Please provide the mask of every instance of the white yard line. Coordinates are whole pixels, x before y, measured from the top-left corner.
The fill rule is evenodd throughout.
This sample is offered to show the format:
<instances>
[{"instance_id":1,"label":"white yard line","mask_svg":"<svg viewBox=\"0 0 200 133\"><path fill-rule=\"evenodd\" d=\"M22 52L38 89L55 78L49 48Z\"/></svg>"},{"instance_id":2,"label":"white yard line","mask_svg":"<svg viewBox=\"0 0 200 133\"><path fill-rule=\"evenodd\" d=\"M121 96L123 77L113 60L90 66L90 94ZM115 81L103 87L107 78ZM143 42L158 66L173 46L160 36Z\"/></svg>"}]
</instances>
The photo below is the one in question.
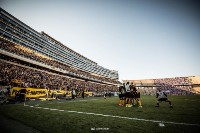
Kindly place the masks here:
<instances>
[{"instance_id":1,"label":"white yard line","mask_svg":"<svg viewBox=\"0 0 200 133\"><path fill-rule=\"evenodd\" d=\"M72 111L66 110L62 110L50 108L38 107L27 105L25 105L25 106L33 108L39 108L47 110L52 110L63 112L73 113L82 114L93 115L97 116L110 117L124 119L132 120L143 121L147 122L160 123L179 125L194 126L200 126L200 124L185 123L181 123L175 122L165 121L153 120L143 119L131 117L126 117L111 115L100 114L96 113L86 112Z\"/></svg>"}]
</instances>

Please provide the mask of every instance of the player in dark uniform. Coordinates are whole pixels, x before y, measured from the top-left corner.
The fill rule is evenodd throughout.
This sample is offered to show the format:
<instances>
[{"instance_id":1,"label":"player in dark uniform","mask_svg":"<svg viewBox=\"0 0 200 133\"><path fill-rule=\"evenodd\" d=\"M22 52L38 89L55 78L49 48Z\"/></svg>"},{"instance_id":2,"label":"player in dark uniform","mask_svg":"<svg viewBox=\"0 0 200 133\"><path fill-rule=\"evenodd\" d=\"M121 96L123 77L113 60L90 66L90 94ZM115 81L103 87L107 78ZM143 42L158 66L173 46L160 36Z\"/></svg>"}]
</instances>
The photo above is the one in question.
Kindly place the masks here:
<instances>
[{"instance_id":1,"label":"player in dark uniform","mask_svg":"<svg viewBox=\"0 0 200 133\"><path fill-rule=\"evenodd\" d=\"M130 99L131 103L132 106L134 103L134 101L136 89L134 85L133 86L133 82L131 82L130 89L131 95Z\"/></svg>"},{"instance_id":2,"label":"player in dark uniform","mask_svg":"<svg viewBox=\"0 0 200 133\"><path fill-rule=\"evenodd\" d=\"M124 85L120 85L122 86L119 86L119 106L124 106L125 102L125 90Z\"/></svg>"},{"instance_id":3,"label":"player in dark uniform","mask_svg":"<svg viewBox=\"0 0 200 133\"><path fill-rule=\"evenodd\" d=\"M138 92L135 85L133 85L133 96L134 98L133 98L133 105L137 105L138 107L142 108L142 103L140 99L140 92ZM134 103L135 100L135 103ZM136 104L135 104L136 103Z\"/></svg>"}]
</instances>

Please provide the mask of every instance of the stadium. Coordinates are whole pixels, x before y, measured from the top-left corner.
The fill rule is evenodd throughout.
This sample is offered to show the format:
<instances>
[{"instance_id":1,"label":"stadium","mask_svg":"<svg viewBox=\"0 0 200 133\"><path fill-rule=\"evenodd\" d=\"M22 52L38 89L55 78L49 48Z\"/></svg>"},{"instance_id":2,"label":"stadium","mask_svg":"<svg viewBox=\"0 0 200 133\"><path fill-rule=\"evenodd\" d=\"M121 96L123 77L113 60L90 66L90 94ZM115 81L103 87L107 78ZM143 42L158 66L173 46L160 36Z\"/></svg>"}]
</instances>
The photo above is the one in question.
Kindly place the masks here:
<instances>
[{"instance_id":1,"label":"stadium","mask_svg":"<svg viewBox=\"0 0 200 133\"><path fill-rule=\"evenodd\" d=\"M129 108L118 105L119 86L122 84L119 80L119 75L117 70L111 70L104 67L71 49L44 32L39 33L1 8L0 11L0 19L1 23L0 32L0 80L1 102L0 108L1 118L1 130L8 132L41 132L52 133L57 132L61 133L66 132L154 132L199 132L200 126L200 102L199 98L200 88L200 76L196 75L187 77L177 77L157 79L123 80L124 84L128 82L133 83L140 95L140 100L143 108L138 108L136 105ZM156 93L159 89L167 92L168 97L172 102L174 108L169 108L168 104L162 103L160 108L155 108L156 102Z\"/></svg>"}]
</instances>

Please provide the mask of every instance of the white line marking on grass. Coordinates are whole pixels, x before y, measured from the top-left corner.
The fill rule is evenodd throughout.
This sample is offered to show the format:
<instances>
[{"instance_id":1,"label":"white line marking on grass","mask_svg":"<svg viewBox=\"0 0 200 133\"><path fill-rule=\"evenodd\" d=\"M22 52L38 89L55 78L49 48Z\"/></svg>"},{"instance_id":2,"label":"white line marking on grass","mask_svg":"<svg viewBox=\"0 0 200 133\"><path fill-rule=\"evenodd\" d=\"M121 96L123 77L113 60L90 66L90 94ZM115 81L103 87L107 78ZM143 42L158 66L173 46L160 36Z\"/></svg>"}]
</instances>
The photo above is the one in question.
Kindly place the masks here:
<instances>
[{"instance_id":1,"label":"white line marking on grass","mask_svg":"<svg viewBox=\"0 0 200 133\"><path fill-rule=\"evenodd\" d=\"M116 116L112 115L107 115L95 113L85 112L71 111L67 110L63 110L48 108L40 107L43 109L55 110L63 112L73 113L84 114L93 115L97 116L110 117L124 119L134 120L141 121L149 122L158 123L158 124L160 123L165 124L163 123L167 124L165 123L170 124L178 125L193 126L200 126L200 124L184 123L174 122L166 121L152 120L144 119L129 117ZM33 108L34 106L25 105ZM39 107L37 107L35 108L39 108Z\"/></svg>"},{"instance_id":2,"label":"white line marking on grass","mask_svg":"<svg viewBox=\"0 0 200 133\"><path fill-rule=\"evenodd\" d=\"M42 108L47 110L51 108Z\"/></svg>"},{"instance_id":3,"label":"white line marking on grass","mask_svg":"<svg viewBox=\"0 0 200 133\"><path fill-rule=\"evenodd\" d=\"M120 117L118 116L112 116L110 117L116 118Z\"/></svg>"},{"instance_id":4,"label":"white line marking on grass","mask_svg":"<svg viewBox=\"0 0 200 133\"><path fill-rule=\"evenodd\" d=\"M80 114L85 114L85 112L76 112Z\"/></svg>"},{"instance_id":5,"label":"white line marking on grass","mask_svg":"<svg viewBox=\"0 0 200 133\"><path fill-rule=\"evenodd\" d=\"M59 110L57 109L49 109L52 110Z\"/></svg>"},{"instance_id":6,"label":"white line marking on grass","mask_svg":"<svg viewBox=\"0 0 200 133\"><path fill-rule=\"evenodd\" d=\"M112 115L102 115L106 117L110 116Z\"/></svg>"},{"instance_id":7,"label":"white line marking on grass","mask_svg":"<svg viewBox=\"0 0 200 133\"><path fill-rule=\"evenodd\" d=\"M97 114L95 113L92 115L103 116L103 114Z\"/></svg>"},{"instance_id":8,"label":"white line marking on grass","mask_svg":"<svg viewBox=\"0 0 200 133\"><path fill-rule=\"evenodd\" d=\"M126 119L133 120L134 120L134 118L128 118Z\"/></svg>"},{"instance_id":9,"label":"white line marking on grass","mask_svg":"<svg viewBox=\"0 0 200 133\"><path fill-rule=\"evenodd\" d=\"M94 113L87 113L87 112L84 114L96 114Z\"/></svg>"},{"instance_id":10,"label":"white line marking on grass","mask_svg":"<svg viewBox=\"0 0 200 133\"><path fill-rule=\"evenodd\" d=\"M69 112L78 112L76 111L66 111Z\"/></svg>"}]
</instances>

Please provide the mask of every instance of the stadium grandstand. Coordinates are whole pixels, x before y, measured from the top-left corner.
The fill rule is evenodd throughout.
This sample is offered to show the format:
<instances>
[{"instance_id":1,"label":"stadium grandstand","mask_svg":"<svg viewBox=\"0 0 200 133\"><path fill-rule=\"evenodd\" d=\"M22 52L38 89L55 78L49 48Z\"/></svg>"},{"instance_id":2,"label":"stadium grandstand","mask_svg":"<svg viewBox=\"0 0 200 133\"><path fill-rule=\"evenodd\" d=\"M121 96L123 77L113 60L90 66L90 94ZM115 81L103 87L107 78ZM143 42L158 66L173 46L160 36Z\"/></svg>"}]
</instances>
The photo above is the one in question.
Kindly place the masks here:
<instances>
[{"instance_id":1,"label":"stadium grandstand","mask_svg":"<svg viewBox=\"0 0 200 133\"><path fill-rule=\"evenodd\" d=\"M0 75L0 85L6 85L27 87L40 88L45 88L55 90L70 90L74 88L79 89L83 89L87 91L92 91L98 93L103 94L104 91L109 91L114 92L118 91L118 86L120 83L118 80L118 71L110 70L99 65L95 62L74 51L44 32L39 33L16 18L1 8L0 9L0 56ZM200 76L192 76L188 77L181 77L157 79L129 80L123 80L123 82L133 82L142 95L155 95L156 89L161 89L166 90L169 94L174 95L184 95L191 94L200 93Z\"/></svg>"},{"instance_id":2,"label":"stadium grandstand","mask_svg":"<svg viewBox=\"0 0 200 133\"><path fill-rule=\"evenodd\" d=\"M199 94L200 92L200 76L191 76L187 77L179 77L169 78L151 79L133 80L125 80L122 82L132 82L136 85L137 89L141 92L142 95L154 95L156 94L156 90L160 89L165 91L169 93L167 94L174 95L186 95Z\"/></svg>"},{"instance_id":3,"label":"stadium grandstand","mask_svg":"<svg viewBox=\"0 0 200 133\"><path fill-rule=\"evenodd\" d=\"M118 71L110 70L99 65L95 62L74 51L44 32L39 33L16 18L1 8L0 9L0 68L1 66L0 75L1 75L0 80L1 85L12 85L16 84L25 87L43 88L54 89L67 89L77 87L80 89L84 89L88 91L93 91L94 88L96 92L99 90L106 91L117 91L117 86L120 82L118 80Z\"/></svg>"}]
</instances>

